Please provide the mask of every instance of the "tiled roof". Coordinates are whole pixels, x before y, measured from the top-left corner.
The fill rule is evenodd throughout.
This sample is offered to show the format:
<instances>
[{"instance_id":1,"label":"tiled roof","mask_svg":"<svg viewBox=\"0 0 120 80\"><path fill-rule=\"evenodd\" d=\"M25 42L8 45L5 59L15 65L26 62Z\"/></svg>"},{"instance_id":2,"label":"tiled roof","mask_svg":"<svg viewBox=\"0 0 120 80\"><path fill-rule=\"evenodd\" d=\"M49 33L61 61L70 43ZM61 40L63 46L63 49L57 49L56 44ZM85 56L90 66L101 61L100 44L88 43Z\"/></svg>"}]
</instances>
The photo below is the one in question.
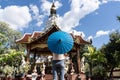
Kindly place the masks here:
<instances>
[{"instance_id":1,"label":"tiled roof","mask_svg":"<svg viewBox=\"0 0 120 80\"><path fill-rule=\"evenodd\" d=\"M39 31L35 32L37 31L33 32L32 36L30 37L32 38L36 38L41 34L43 33L41 32L37 32Z\"/></svg>"},{"instance_id":2,"label":"tiled roof","mask_svg":"<svg viewBox=\"0 0 120 80\"><path fill-rule=\"evenodd\" d=\"M24 43L25 44L37 41L40 37L41 39L41 35L42 37L49 32L55 27L58 31L60 29L57 29L59 27L53 26L50 28L46 31L42 32L38 31L34 31L32 34L28 33L25 33L23 37L20 39L16 40L17 43ZM75 43L78 44L90 44L90 42L83 39L82 36L83 35L75 35L71 33L70 34L73 38Z\"/></svg>"},{"instance_id":3,"label":"tiled roof","mask_svg":"<svg viewBox=\"0 0 120 80\"><path fill-rule=\"evenodd\" d=\"M16 40L17 43L29 43L32 38L33 40L39 37L43 32L33 32L33 34L27 33L25 33L23 37L20 39ZM91 43L85 40L80 36L76 35L74 35L71 33L70 33L73 38L75 42L75 43L80 44L87 44L85 43L89 44Z\"/></svg>"},{"instance_id":4,"label":"tiled roof","mask_svg":"<svg viewBox=\"0 0 120 80\"><path fill-rule=\"evenodd\" d=\"M75 39L74 37L75 43L80 44L92 44L88 41L84 40L81 36L75 35Z\"/></svg>"},{"instance_id":5,"label":"tiled roof","mask_svg":"<svg viewBox=\"0 0 120 80\"><path fill-rule=\"evenodd\" d=\"M16 40L17 43L29 43L29 40L32 34L28 33L25 33L21 39Z\"/></svg>"}]
</instances>

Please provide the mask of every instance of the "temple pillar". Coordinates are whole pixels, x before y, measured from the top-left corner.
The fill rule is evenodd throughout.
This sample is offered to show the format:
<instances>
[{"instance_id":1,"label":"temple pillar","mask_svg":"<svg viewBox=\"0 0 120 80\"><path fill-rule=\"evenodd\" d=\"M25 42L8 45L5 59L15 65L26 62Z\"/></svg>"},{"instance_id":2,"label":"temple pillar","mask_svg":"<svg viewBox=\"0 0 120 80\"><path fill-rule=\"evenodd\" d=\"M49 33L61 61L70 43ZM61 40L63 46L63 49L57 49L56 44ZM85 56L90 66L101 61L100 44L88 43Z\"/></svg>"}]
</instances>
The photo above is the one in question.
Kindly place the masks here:
<instances>
[{"instance_id":1,"label":"temple pillar","mask_svg":"<svg viewBox=\"0 0 120 80\"><path fill-rule=\"evenodd\" d=\"M26 62L28 62L29 64L30 58L30 46L28 45L26 45L27 49L27 57Z\"/></svg>"},{"instance_id":2,"label":"temple pillar","mask_svg":"<svg viewBox=\"0 0 120 80\"><path fill-rule=\"evenodd\" d=\"M36 67L36 50L34 50L35 54L34 52L33 59L33 64L31 66L31 71L33 72Z\"/></svg>"},{"instance_id":3,"label":"temple pillar","mask_svg":"<svg viewBox=\"0 0 120 80\"><path fill-rule=\"evenodd\" d=\"M29 64L30 60L30 51L28 49L27 54L27 61Z\"/></svg>"},{"instance_id":4,"label":"temple pillar","mask_svg":"<svg viewBox=\"0 0 120 80\"><path fill-rule=\"evenodd\" d=\"M78 46L76 47L77 51L77 58L78 70L78 78L80 78L81 69L81 65L80 62L81 64L80 59L80 46Z\"/></svg>"},{"instance_id":5,"label":"temple pillar","mask_svg":"<svg viewBox=\"0 0 120 80\"><path fill-rule=\"evenodd\" d=\"M33 58L34 60L33 64L35 67L36 63L36 48L35 51Z\"/></svg>"}]
</instances>

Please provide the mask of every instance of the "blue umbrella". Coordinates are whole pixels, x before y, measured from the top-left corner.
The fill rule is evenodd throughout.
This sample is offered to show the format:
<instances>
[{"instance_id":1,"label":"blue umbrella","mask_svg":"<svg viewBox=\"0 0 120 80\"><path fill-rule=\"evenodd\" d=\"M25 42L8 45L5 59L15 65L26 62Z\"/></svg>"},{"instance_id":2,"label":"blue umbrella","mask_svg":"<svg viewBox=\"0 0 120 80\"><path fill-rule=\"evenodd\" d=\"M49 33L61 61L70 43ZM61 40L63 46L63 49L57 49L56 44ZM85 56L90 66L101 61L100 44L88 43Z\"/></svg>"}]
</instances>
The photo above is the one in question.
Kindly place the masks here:
<instances>
[{"instance_id":1,"label":"blue umbrella","mask_svg":"<svg viewBox=\"0 0 120 80\"><path fill-rule=\"evenodd\" d=\"M72 48L74 43L73 39L71 35L65 32L61 31L58 31L53 33L48 37L47 44L48 44L48 48L49 48L51 52L53 52L57 54L63 54L69 52Z\"/></svg>"}]
</instances>

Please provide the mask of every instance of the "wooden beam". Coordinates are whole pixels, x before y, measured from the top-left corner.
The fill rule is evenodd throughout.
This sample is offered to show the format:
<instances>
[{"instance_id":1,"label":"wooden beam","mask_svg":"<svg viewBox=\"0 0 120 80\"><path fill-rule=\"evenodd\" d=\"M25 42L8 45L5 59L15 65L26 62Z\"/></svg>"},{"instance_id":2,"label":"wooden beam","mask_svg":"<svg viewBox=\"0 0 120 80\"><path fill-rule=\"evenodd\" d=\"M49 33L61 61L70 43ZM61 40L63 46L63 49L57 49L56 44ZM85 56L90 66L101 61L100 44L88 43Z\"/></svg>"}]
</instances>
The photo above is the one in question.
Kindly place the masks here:
<instances>
[{"instance_id":1,"label":"wooden beam","mask_svg":"<svg viewBox=\"0 0 120 80\"><path fill-rule=\"evenodd\" d=\"M31 50L37 48L41 48L42 49L48 47L47 44L32 44L31 46Z\"/></svg>"}]
</instances>

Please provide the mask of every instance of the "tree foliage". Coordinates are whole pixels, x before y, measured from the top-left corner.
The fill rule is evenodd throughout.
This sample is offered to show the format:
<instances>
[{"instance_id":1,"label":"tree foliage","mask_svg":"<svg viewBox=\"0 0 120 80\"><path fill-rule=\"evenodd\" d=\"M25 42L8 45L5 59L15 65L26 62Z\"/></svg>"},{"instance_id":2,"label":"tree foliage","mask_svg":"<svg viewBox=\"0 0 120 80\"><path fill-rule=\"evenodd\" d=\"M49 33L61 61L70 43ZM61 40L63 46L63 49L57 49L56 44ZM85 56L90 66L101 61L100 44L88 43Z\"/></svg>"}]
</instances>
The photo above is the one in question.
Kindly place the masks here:
<instances>
[{"instance_id":1,"label":"tree foliage","mask_svg":"<svg viewBox=\"0 0 120 80\"><path fill-rule=\"evenodd\" d=\"M88 52L84 53L83 56L85 56L86 60L86 61L89 65L89 75L92 76L105 76L106 73L105 72L104 63L105 65L106 59L104 55L104 54L99 51L95 50L97 49L91 46L88 46Z\"/></svg>"},{"instance_id":2,"label":"tree foliage","mask_svg":"<svg viewBox=\"0 0 120 80\"><path fill-rule=\"evenodd\" d=\"M110 70L110 74L109 77L111 77L113 72L114 68L118 67L120 64L120 32L119 31L115 31L111 33L110 36L109 42L103 46L102 46L101 50L103 54L104 53L107 60L107 64L106 69Z\"/></svg>"},{"instance_id":3,"label":"tree foliage","mask_svg":"<svg viewBox=\"0 0 120 80\"><path fill-rule=\"evenodd\" d=\"M24 54L23 55L24 47L24 46L20 44L16 44L15 40L21 37L21 35L19 31L16 31L10 28L9 29L9 25L3 22L0 22L0 73L1 71L6 74L8 71L9 73L9 69L12 73L12 68L15 67L19 67L22 63L22 57Z\"/></svg>"},{"instance_id":4,"label":"tree foliage","mask_svg":"<svg viewBox=\"0 0 120 80\"><path fill-rule=\"evenodd\" d=\"M18 44L15 43L15 40L21 37L21 36L20 32L14 30L10 28L9 29L9 25L3 22L0 22L0 54L5 53L6 53L6 50L9 49L16 49L18 51L20 50L24 50L22 45Z\"/></svg>"},{"instance_id":5,"label":"tree foliage","mask_svg":"<svg viewBox=\"0 0 120 80\"><path fill-rule=\"evenodd\" d=\"M22 55L24 55L23 52L10 49L8 50L10 51L6 54L1 54L0 57L0 65L2 66L7 65L17 67L21 65L22 64L21 59L22 61Z\"/></svg>"},{"instance_id":6,"label":"tree foliage","mask_svg":"<svg viewBox=\"0 0 120 80\"><path fill-rule=\"evenodd\" d=\"M117 16L117 19L120 23L120 16Z\"/></svg>"},{"instance_id":7,"label":"tree foliage","mask_svg":"<svg viewBox=\"0 0 120 80\"><path fill-rule=\"evenodd\" d=\"M24 56L24 53L20 51L12 50L14 49L9 49L8 53L4 54L0 54L0 72L4 74L6 78L9 74L9 76L13 74L14 72L19 71L20 71L20 66L24 66L21 64L23 64L22 59L23 61L22 56ZM27 70L29 69L27 68L26 68Z\"/></svg>"}]
</instances>

